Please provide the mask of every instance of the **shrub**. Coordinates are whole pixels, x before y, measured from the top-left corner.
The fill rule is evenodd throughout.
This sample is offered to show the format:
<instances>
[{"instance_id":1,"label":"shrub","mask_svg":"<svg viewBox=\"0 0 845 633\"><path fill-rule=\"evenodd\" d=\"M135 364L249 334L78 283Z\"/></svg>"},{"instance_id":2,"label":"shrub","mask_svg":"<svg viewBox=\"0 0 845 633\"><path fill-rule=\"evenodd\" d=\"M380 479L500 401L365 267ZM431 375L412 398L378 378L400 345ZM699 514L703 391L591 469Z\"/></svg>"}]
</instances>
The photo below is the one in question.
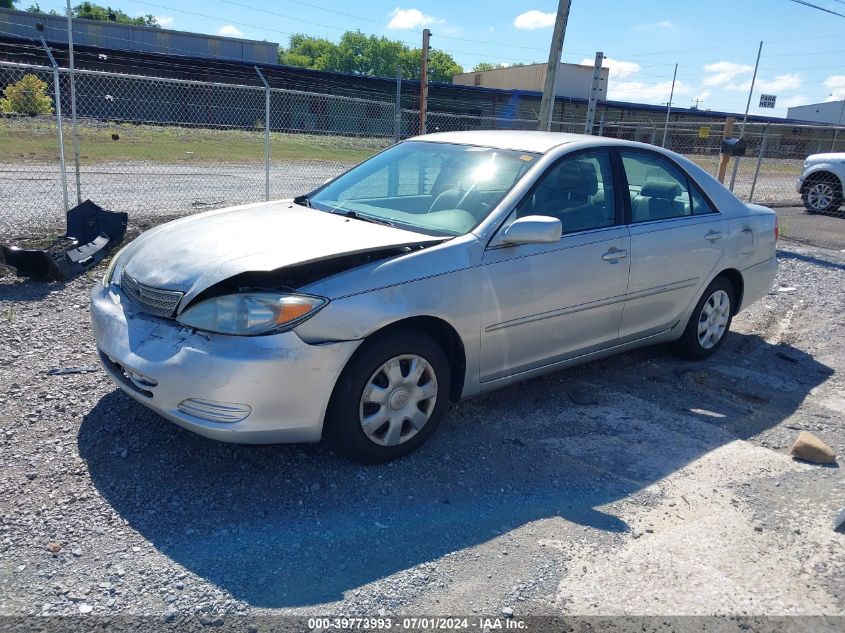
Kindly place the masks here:
<instances>
[{"instance_id":1,"label":"shrub","mask_svg":"<svg viewBox=\"0 0 845 633\"><path fill-rule=\"evenodd\" d=\"M33 74L26 74L17 82L7 85L3 92L4 97L0 99L0 112L7 113L25 114L31 116L53 114L53 100L47 93L48 84Z\"/></svg>"}]
</instances>

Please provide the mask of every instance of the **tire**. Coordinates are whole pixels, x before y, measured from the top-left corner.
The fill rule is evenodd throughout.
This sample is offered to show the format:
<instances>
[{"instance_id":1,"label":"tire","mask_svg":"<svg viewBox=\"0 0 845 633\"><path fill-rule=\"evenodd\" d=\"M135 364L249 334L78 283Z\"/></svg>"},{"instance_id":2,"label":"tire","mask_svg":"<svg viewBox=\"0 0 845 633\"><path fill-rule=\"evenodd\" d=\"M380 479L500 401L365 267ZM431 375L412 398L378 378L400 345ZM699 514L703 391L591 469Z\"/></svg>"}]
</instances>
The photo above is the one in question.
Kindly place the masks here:
<instances>
[{"instance_id":1,"label":"tire","mask_svg":"<svg viewBox=\"0 0 845 633\"><path fill-rule=\"evenodd\" d=\"M842 186L838 179L832 175L824 177L816 176L810 179L803 185L801 193L803 203L807 211L812 214L819 213L832 213L838 210L842 203Z\"/></svg>"},{"instance_id":2,"label":"tire","mask_svg":"<svg viewBox=\"0 0 845 633\"><path fill-rule=\"evenodd\" d=\"M327 434L339 451L353 460L368 464L385 463L409 454L421 446L435 431L445 413L451 385L450 365L443 348L431 336L421 331L409 328L389 332L367 340L352 358L337 381L328 410L326 421ZM416 369L420 376L415 382L411 373Z\"/></svg>"},{"instance_id":3,"label":"tire","mask_svg":"<svg viewBox=\"0 0 845 633\"><path fill-rule=\"evenodd\" d=\"M702 360L714 354L722 345L729 331L735 304L735 290L727 278L720 276L713 280L702 295L691 315L682 337L675 343L674 350L678 355L691 360ZM714 342L713 336L718 336Z\"/></svg>"}]
</instances>

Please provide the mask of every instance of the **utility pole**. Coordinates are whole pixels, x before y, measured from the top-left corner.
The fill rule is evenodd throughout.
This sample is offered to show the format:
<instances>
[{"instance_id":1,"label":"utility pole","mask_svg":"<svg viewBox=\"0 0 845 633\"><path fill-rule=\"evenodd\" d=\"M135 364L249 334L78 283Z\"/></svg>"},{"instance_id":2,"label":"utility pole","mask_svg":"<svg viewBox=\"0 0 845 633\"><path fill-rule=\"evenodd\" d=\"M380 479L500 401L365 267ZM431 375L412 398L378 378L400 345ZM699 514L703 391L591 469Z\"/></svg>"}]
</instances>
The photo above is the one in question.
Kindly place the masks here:
<instances>
[{"instance_id":1,"label":"utility pole","mask_svg":"<svg viewBox=\"0 0 845 633\"><path fill-rule=\"evenodd\" d=\"M751 83L745 112L740 129L740 138L743 138L754 87L756 80L763 43L762 40L759 45L757 57ZM735 180L737 174L740 157L738 156L734 158L734 163L730 185L730 190L733 191Z\"/></svg>"},{"instance_id":2,"label":"utility pole","mask_svg":"<svg viewBox=\"0 0 845 633\"><path fill-rule=\"evenodd\" d=\"M587 110L584 133L592 135L594 124L596 106L600 89L601 71L604 57L602 52L597 52L595 56L593 73L591 83L591 90L588 102Z\"/></svg>"},{"instance_id":3,"label":"utility pole","mask_svg":"<svg viewBox=\"0 0 845 633\"><path fill-rule=\"evenodd\" d=\"M420 86L420 107L419 134L426 134L426 129L427 102L428 94L428 74L429 52L430 48L429 43L431 33L429 29L423 29L422 52L421 73Z\"/></svg>"},{"instance_id":4,"label":"utility pole","mask_svg":"<svg viewBox=\"0 0 845 633\"><path fill-rule=\"evenodd\" d=\"M559 0L559 4L551 43L544 84L543 94L540 107L538 129L548 131L550 128L555 98L555 86L558 69L560 62L566 28L571 4L571 0Z\"/></svg>"},{"instance_id":5,"label":"utility pole","mask_svg":"<svg viewBox=\"0 0 845 633\"><path fill-rule=\"evenodd\" d=\"M661 146L665 148L671 109L677 73L678 64L676 62L675 66L672 83L669 100L667 104L667 108L666 119L664 127L663 137Z\"/></svg>"},{"instance_id":6,"label":"utility pole","mask_svg":"<svg viewBox=\"0 0 845 633\"><path fill-rule=\"evenodd\" d=\"M71 4L71 0L66 0L69 65L71 104L72 142L74 154L77 203L81 205L81 191L80 160L78 136L76 104L75 77L72 13ZM58 94L56 99L60 98Z\"/></svg>"}]
</instances>

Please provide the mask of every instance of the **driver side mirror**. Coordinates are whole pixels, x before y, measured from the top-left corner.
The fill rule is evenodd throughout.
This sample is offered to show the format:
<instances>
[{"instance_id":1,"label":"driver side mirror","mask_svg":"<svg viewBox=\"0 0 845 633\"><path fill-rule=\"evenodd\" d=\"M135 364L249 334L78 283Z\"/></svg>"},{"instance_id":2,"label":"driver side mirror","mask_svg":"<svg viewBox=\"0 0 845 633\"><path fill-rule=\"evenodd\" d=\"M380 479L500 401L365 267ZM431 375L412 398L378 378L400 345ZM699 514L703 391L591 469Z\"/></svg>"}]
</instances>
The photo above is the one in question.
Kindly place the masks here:
<instances>
[{"instance_id":1,"label":"driver side mirror","mask_svg":"<svg viewBox=\"0 0 845 633\"><path fill-rule=\"evenodd\" d=\"M559 219L547 216L532 215L523 217L516 220L505 229L502 235L502 244L516 244L553 243L560 241L562 233L562 224Z\"/></svg>"}]
</instances>

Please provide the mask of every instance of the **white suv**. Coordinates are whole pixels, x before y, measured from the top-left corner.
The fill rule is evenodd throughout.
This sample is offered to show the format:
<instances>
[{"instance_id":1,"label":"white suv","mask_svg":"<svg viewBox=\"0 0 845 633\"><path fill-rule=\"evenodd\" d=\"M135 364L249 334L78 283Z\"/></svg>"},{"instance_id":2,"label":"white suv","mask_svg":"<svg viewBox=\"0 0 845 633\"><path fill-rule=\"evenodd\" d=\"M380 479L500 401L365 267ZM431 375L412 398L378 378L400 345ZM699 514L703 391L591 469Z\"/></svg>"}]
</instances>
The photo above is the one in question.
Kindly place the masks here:
<instances>
[{"instance_id":1,"label":"white suv","mask_svg":"<svg viewBox=\"0 0 845 633\"><path fill-rule=\"evenodd\" d=\"M829 213L837 211L843 202L843 182L845 182L845 153L821 153L808 156L802 167L802 172L796 184L796 190L801 194L804 205L809 213Z\"/></svg>"}]
</instances>

